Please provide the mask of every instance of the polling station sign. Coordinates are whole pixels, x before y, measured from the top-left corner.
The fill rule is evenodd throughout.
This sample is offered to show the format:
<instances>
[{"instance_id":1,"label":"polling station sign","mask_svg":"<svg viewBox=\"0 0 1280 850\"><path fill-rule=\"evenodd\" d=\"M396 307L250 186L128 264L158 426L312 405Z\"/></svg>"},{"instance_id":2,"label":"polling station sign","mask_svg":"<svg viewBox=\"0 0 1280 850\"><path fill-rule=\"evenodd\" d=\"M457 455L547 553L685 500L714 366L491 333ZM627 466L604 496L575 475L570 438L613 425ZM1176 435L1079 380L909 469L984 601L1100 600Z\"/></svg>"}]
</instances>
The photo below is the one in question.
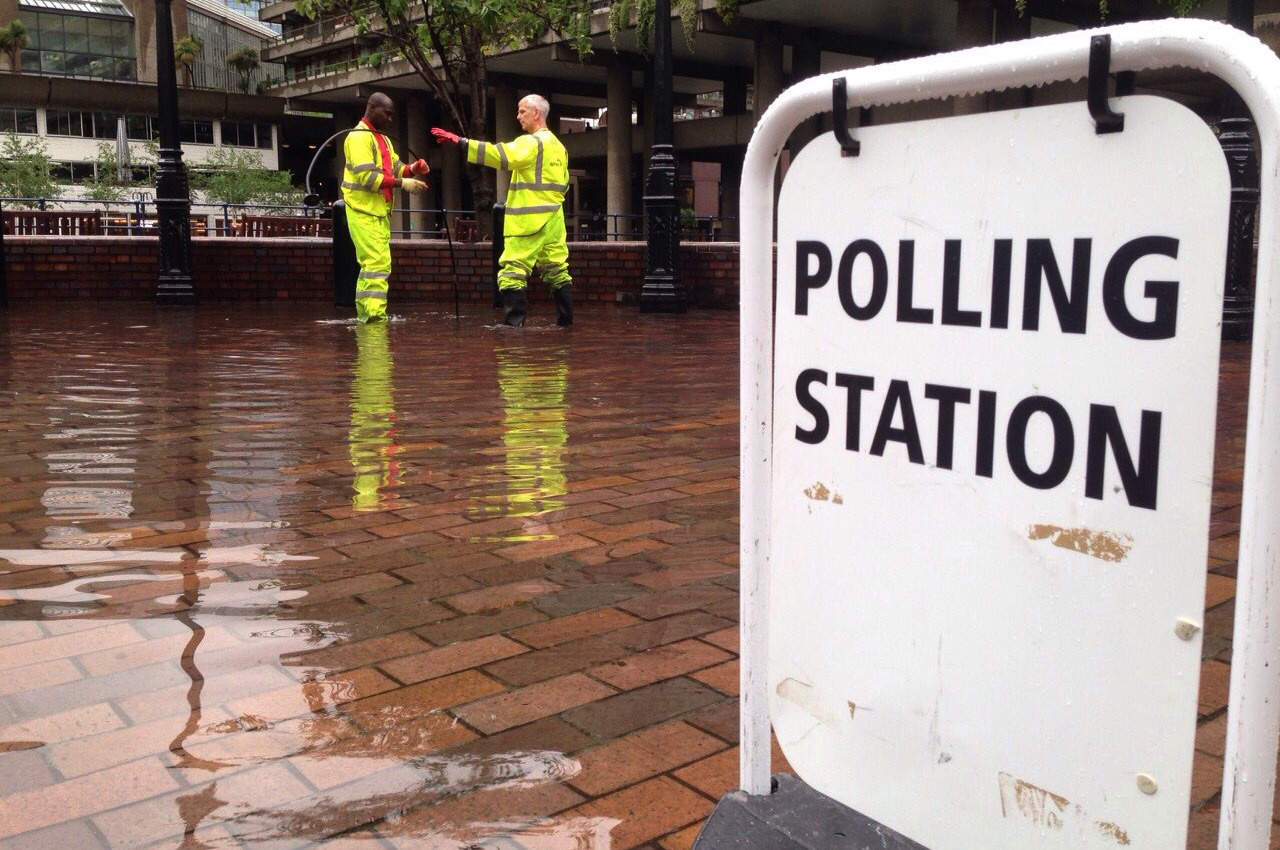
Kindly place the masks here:
<instances>
[{"instance_id":1,"label":"polling station sign","mask_svg":"<svg viewBox=\"0 0 1280 850\"><path fill-rule=\"evenodd\" d=\"M774 348L767 687L769 712L782 749L801 777L819 790L935 850L1184 846L1195 726L1229 191L1228 168L1214 135L1200 118L1169 99L1130 97L1111 102L1126 118L1123 132L1099 135L1080 103L862 129L860 156L846 157L830 133L802 149L785 176L778 205L776 330Z\"/></svg>"}]
</instances>

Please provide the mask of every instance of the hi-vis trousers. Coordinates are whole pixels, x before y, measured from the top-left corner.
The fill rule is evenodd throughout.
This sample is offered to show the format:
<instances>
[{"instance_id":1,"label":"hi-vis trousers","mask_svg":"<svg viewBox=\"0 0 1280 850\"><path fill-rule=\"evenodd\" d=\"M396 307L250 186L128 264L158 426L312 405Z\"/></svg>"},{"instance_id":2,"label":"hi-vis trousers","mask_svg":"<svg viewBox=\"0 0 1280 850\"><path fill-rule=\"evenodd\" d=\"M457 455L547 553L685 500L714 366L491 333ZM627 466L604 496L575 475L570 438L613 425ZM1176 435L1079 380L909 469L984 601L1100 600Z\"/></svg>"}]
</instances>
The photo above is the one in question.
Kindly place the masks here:
<instances>
[{"instance_id":1,"label":"hi-vis trousers","mask_svg":"<svg viewBox=\"0 0 1280 850\"><path fill-rule=\"evenodd\" d=\"M568 256L565 224L562 210L555 213L539 231L528 235L504 235L504 249L499 261L500 265L498 284L500 290L522 290L526 288L530 275L536 266L543 280L553 292L573 282L568 270Z\"/></svg>"},{"instance_id":2,"label":"hi-vis trousers","mask_svg":"<svg viewBox=\"0 0 1280 850\"><path fill-rule=\"evenodd\" d=\"M347 222L360 269L356 284L356 298L357 320L362 323L386 321L386 307L391 265L389 216L379 217L359 212L347 206Z\"/></svg>"}]
</instances>

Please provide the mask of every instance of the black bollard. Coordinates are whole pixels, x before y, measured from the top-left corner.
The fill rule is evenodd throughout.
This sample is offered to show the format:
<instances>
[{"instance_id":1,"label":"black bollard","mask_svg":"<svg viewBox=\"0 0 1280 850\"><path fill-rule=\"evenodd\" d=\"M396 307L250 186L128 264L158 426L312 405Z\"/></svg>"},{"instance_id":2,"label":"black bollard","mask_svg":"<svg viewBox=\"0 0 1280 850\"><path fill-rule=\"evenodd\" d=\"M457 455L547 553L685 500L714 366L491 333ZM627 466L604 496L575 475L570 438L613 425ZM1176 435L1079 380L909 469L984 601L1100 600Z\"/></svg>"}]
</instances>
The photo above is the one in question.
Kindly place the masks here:
<instances>
[{"instance_id":1,"label":"black bollard","mask_svg":"<svg viewBox=\"0 0 1280 850\"><path fill-rule=\"evenodd\" d=\"M505 205L499 203L492 206L492 252L493 274L493 306L496 310L504 307L498 284L498 275L500 268L499 260L504 249L504 238L503 233L505 217Z\"/></svg>"},{"instance_id":2,"label":"black bollard","mask_svg":"<svg viewBox=\"0 0 1280 850\"><path fill-rule=\"evenodd\" d=\"M332 247L334 298L334 307L349 307L354 308L357 276L359 272L354 246L348 230L344 201L338 200L333 204Z\"/></svg>"}]
</instances>

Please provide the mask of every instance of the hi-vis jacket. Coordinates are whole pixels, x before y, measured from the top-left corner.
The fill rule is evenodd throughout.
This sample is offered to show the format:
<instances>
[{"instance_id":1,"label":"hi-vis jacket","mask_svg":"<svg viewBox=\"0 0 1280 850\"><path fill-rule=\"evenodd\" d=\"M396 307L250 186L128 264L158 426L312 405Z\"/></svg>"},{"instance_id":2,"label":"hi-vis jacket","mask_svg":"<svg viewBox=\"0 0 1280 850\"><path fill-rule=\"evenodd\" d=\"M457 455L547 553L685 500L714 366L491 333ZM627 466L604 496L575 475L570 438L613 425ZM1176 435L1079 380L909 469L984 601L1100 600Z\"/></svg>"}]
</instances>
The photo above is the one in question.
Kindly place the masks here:
<instances>
[{"instance_id":1,"label":"hi-vis jacket","mask_svg":"<svg viewBox=\"0 0 1280 850\"><path fill-rule=\"evenodd\" d=\"M384 141L390 161L390 178L412 176L405 171L406 165L400 161L389 138L376 133L363 117L353 131L347 134L344 144L345 167L341 186L343 199L349 208L377 217L384 217L390 214L393 205L391 193L394 189L394 183L385 177L382 159L379 152L379 137Z\"/></svg>"},{"instance_id":2,"label":"hi-vis jacket","mask_svg":"<svg viewBox=\"0 0 1280 850\"><path fill-rule=\"evenodd\" d=\"M467 139L465 156L468 162L512 172L505 207L504 235L522 236L538 232L554 214L559 212L568 188L567 152L562 144L548 129L544 128L532 134L526 134L508 143L490 143Z\"/></svg>"}]
</instances>

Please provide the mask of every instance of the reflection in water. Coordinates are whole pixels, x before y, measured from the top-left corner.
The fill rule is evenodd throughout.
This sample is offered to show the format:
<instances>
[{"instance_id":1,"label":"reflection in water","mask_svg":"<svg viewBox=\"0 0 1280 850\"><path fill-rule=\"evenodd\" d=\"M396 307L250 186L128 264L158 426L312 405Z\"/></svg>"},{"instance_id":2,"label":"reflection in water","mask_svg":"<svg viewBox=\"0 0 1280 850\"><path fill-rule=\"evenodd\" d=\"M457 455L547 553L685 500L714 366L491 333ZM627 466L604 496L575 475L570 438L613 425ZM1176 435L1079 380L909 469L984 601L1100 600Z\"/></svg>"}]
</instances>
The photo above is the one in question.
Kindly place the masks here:
<instances>
[{"instance_id":1,"label":"reflection in water","mask_svg":"<svg viewBox=\"0 0 1280 850\"><path fill-rule=\"evenodd\" d=\"M410 813L420 810L429 815L430 806L461 795L492 795L496 809L505 798L498 795L571 779L582 770L580 762L555 751L518 751L493 755L434 755L385 759L385 769L370 772L355 781L279 805L257 807L221 824L234 838L219 846L323 839L375 824L384 835L422 834L422 823L408 822ZM577 836L583 833L594 834L606 819L570 818L564 829L554 830L554 821L466 824L431 823L425 833L434 840L430 846L465 848L478 843L477 838L518 833L525 829L575 836L558 847L607 850L609 830L616 821L605 824L602 843L583 843ZM333 754L315 750L307 756L334 760ZM329 766L329 771L341 771L341 767Z\"/></svg>"},{"instance_id":2,"label":"reflection in water","mask_svg":"<svg viewBox=\"0 0 1280 850\"><path fill-rule=\"evenodd\" d=\"M394 489L398 481L397 454L399 450L395 440L395 415L393 395L393 364L388 342L386 322L356 326L357 355L352 370L350 413L349 452L354 472L352 505L358 511L382 510L382 488Z\"/></svg>"},{"instance_id":3,"label":"reflection in water","mask_svg":"<svg viewBox=\"0 0 1280 850\"><path fill-rule=\"evenodd\" d=\"M189 571L183 579L183 591L178 600L182 607L175 614L175 618L191 631L191 636L184 647L179 660L182 670L191 680L186 696L189 710L187 720L183 728L170 743L167 749L178 758L175 768L192 768L213 771L230 766L226 763L204 759L191 755L186 749L186 741L199 727L203 713L201 698L205 680L196 663L196 653L207 632L196 621L193 614L199 601L200 581L199 575ZM198 820L193 823L188 820L189 807L183 810L181 797L179 803L183 818L188 824L188 835L193 832ZM184 836L184 846L200 846L188 844Z\"/></svg>"},{"instance_id":4,"label":"reflection in water","mask_svg":"<svg viewBox=\"0 0 1280 850\"><path fill-rule=\"evenodd\" d=\"M563 497L567 491L563 455L567 439L566 417L567 349L563 345L531 350L519 345L504 345L496 350L498 383L503 411L503 435L504 459L501 469L504 474L501 492L482 495L479 506L470 513L474 517L532 517L564 507ZM522 540L544 539L552 535L532 533L503 534L501 539Z\"/></svg>"},{"instance_id":5,"label":"reflection in water","mask_svg":"<svg viewBox=\"0 0 1280 850\"><path fill-rule=\"evenodd\" d=\"M195 831L206 817L215 811L227 805L226 801L216 798L217 781L208 784L203 789L179 796L176 800L184 826L183 839L177 850L208 850L211 846L195 838Z\"/></svg>"},{"instance_id":6,"label":"reflection in water","mask_svg":"<svg viewBox=\"0 0 1280 850\"><path fill-rule=\"evenodd\" d=\"M173 319L121 333L82 322L59 333L11 333L4 343L26 352L17 358L0 349L0 373L22 375L10 396L15 421L33 429L16 437L3 479L7 492L0 571L0 846L78 846L62 838L63 827L90 830L102 846L176 848L318 846L374 836L371 845L606 850L614 820L584 816L571 808L582 796L563 784L581 768L559 751L502 751L430 697L437 685L407 690L383 671L382 654L422 650L412 630L439 615L427 592L401 583L392 561L380 555L368 513L351 519L343 505L373 511L405 498L456 517L475 496L496 530L535 539L566 501L568 345L517 340L459 336L395 351L402 380L457 354L456 370L428 392L404 381L393 394L393 364L386 326L294 329L292 315L267 329L205 314L170 334ZM420 573L453 556L454 544L414 552ZM405 469L428 456L432 466L419 480ZM546 800L565 800L565 812L546 818ZM336 356L355 332L356 358Z\"/></svg>"}]
</instances>

